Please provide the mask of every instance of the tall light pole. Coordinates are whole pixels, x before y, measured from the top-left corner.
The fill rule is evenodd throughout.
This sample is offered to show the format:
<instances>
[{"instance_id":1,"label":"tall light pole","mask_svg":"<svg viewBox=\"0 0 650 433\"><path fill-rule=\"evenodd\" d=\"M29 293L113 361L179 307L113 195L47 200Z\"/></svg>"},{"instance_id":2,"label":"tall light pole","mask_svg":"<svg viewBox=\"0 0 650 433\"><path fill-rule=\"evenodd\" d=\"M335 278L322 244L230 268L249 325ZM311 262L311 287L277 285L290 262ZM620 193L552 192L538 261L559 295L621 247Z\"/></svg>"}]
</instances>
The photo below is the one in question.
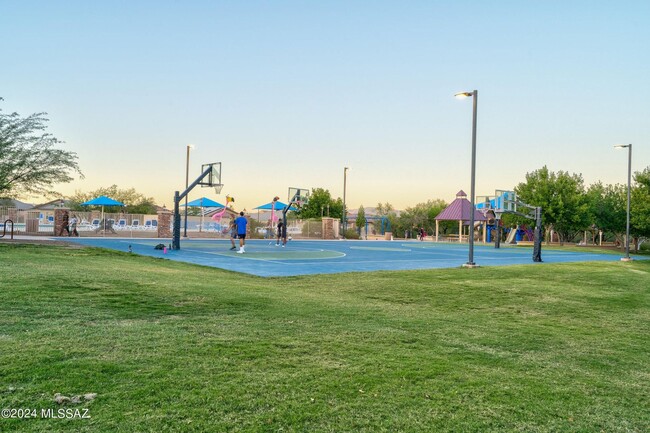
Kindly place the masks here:
<instances>
[{"instance_id":1,"label":"tall light pole","mask_svg":"<svg viewBox=\"0 0 650 433\"><path fill-rule=\"evenodd\" d=\"M189 184L189 166L190 150L194 148L194 145L188 144L186 147L186 183L185 187L187 191ZM184 222L184 237L187 237L187 233L188 203L188 197L186 194L185 199Z\"/></svg>"},{"instance_id":2,"label":"tall light pole","mask_svg":"<svg viewBox=\"0 0 650 433\"><path fill-rule=\"evenodd\" d=\"M473 97L473 112L472 135L472 145L471 168L471 185L470 196L471 200L469 236L469 253L468 262L463 266L468 267L474 267L478 266L474 262L474 247L475 199L475 176L476 154L476 143L477 121L477 105L478 91L474 90L471 92L462 92L455 94L455 97L461 99L469 97Z\"/></svg>"},{"instance_id":3,"label":"tall light pole","mask_svg":"<svg viewBox=\"0 0 650 433\"><path fill-rule=\"evenodd\" d=\"M344 175L343 196L343 228L344 236L347 229L347 217L346 198L346 190L347 172L349 169L349 167L344 167Z\"/></svg>"},{"instance_id":4,"label":"tall light pole","mask_svg":"<svg viewBox=\"0 0 650 433\"><path fill-rule=\"evenodd\" d=\"M625 257L620 260L625 261L631 261L632 259L629 254L630 242L630 210L631 188L631 172L632 144L620 144L613 146L618 149L628 148L628 169L627 192L627 205L626 228L626 253Z\"/></svg>"}]
</instances>

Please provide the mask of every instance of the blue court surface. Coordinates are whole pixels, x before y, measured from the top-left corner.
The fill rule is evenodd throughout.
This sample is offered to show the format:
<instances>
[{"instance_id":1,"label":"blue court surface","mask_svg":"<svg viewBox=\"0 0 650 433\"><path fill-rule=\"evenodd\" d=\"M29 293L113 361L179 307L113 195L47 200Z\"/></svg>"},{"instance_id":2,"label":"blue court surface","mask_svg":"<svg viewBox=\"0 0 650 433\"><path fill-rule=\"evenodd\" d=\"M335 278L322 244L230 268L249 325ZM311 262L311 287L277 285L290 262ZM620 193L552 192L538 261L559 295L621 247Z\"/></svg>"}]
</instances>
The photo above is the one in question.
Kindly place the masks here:
<instances>
[{"instance_id":1,"label":"blue court surface","mask_svg":"<svg viewBox=\"0 0 650 433\"><path fill-rule=\"evenodd\" d=\"M154 246L160 243L170 246L171 240L155 239L77 238L72 241L82 244L127 252L131 246L133 253L143 255L225 269L265 277L270 277L351 272L367 272L381 270L403 270L459 267L468 261L468 244L449 244L413 241L320 241L296 240L288 242L286 249L266 240L248 240L243 255L230 250L229 240L182 240L180 250L172 251L155 250ZM546 263L597 261L619 261L621 256L613 254L586 253L542 249L543 263L533 263L532 258L532 247L514 247L506 246L496 250L493 246L474 245L474 262L481 266L500 266L518 264L542 266Z\"/></svg>"}]
</instances>

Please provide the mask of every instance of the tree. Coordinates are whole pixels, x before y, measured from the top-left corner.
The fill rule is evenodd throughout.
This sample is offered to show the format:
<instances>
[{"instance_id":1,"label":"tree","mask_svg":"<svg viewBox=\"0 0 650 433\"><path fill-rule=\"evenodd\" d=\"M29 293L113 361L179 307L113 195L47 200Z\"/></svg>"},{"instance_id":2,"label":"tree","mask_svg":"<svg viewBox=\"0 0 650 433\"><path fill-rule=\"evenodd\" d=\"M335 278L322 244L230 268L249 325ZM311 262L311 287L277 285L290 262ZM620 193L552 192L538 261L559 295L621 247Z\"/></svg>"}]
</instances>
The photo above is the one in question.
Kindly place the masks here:
<instances>
[{"instance_id":1,"label":"tree","mask_svg":"<svg viewBox=\"0 0 650 433\"><path fill-rule=\"evenodd\" d=\"M329 217L341 219L343 207L342 199L338 198L333 200L329 191L322 188L313 188L309 200L297 213L302 219L317 218L321 218L322 215L327 216L327 210L329 205Z\"/></svg>"},{"instance_id":2,"label":"tree","mask_svg":"<svg viewBox=\"0 0 650 433\"><path fill-rule=\"evenodd\" d=\"M408 207L401 213L397 223L397 230L402 231L424 228L426 232L430 234L435 232L435 217L447 207L447 203L443 200L439 199L429 200L424 203L419 203L412 207Z\"/></svg>"},{"instance_id":3,"label":"tree","mask_svg":"<svg viewBox=\"0 0 650 433\"><path fill-rule=\"evenodd\" d=\"M526 182L519 184L515 189L519 199L532 206L538 206L542 208L544 225L550 226L558 233L561 243L573 239L578 232L586 229L590 226L589 209L584 190L584 183L581 175L560 171L556 173L550 172L546 166L526 175Z\"/></svg>"},{"instance_id":4,"label":"tree","mask_svg":"<svg viewBox=\"0 0 650 433\"><path fill-rule=\"evenodd\" d=\"M134 188L126 189L119 189L116 184L106 188L101 188L87 193L83 193L75 190L75 194L69 197L69 205L72 210L87 210L87 208L81 204L102 195L112 198L125 204L128 212L132 214L156 214L156 206L153 198L147 197L137 192Z\"/></svg>"},{"instance_id":5,"label":"tree","mask_svg":"<svg viewBox=\"0 0 650 433\"><path fill-rule=\"evenodd\" d=\"M397 213L395 210L393 205L387 202L383 204L379 202L376 206L376 215L380 217L386 218L373 221L373 225L376 233L382 233L382 227L387 231L397 230L398 228L397 224L398 220Z\"/></svg>"},{"instance_id":6,"label":"tree","mask_svg":"<svg viewBox=\"0 0 650 433\"><path fill-rule=\"evenodd\" d=\"M387 202L386 204L378 203L376 206L376 211L377 215L382 216L387 216L394 212L395 211L393 205Z\"/></svg>"},{"instance_id":7,"label":"tree","mask_svg":"<svg viewBox=\"0 0 650 433\"><path fill-rule=\"evenodd\" d=\"M603 185L600 181L588 187L586 194L586 198L589 208L590 216L595 229L603 230L603 233L609 232L614 234L617 238L622 236L626 229L626 186L620 184L612 185Z\"/></svg>"},{"instance_id":8,"label":"tree","mask_svg":"<svg viewBox=\"0 0 650 433\"><path fill-rule=\"evenodd\" d=\"M30 194L36 194L50 196L58 194L50 188L55 184L73 181L72 173L76 173L83 177L78 165L76 153L62 150L54 147L63 143L51 134L45 132L48 119L44 117L47 113L35 113L23 119L18 113L6 114L0 110L0 196L15 198Z\"/></svg>"},{"instance_id":9,"label":"tree","mask_svg":"<svg viewBox=\"0 0 650 433\"><path fill-rule=\"evenodd\" d=\"M358 211L357 217L355 223L357 228L357 232L360 234L361 229L366 226L365 225L366 223L365 210L362 204L358 210Z\"/></svg>"},{"instance_id":10,"label":"tree","mask_svg":"<svg viewBox=\"0 0 650 433\"><path fill-rule=\"evenodd\" d=\"M638 251L638 247L640 238L645 238L650 237L650 167L648 167L641 172L636 172L634 176L635 185L631 192L631 208L630 212L631 232L631 236L634 236L635 251Z\"/></svg>"}]
</instances>

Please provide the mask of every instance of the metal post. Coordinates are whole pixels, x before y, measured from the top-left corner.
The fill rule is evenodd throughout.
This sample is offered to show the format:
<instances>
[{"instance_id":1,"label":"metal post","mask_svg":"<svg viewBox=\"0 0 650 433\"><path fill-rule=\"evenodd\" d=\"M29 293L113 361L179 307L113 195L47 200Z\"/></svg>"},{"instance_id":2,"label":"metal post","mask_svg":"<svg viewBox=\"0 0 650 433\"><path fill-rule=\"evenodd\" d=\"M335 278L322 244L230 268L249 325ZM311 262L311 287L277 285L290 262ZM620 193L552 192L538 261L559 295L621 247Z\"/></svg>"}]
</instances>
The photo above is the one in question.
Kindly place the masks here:
<instances>
[{"instance_id":1,"label":"metal post","mask_svg":"<svg viewBox=\"0 0 650 433\"><path fill-rule=\"evenodd\" d=\"M186 182L185 187L187 191L187 189L189 185L189 161L191 145L187 145L186 150ZM187 237L187 229L188 207L188 198L186 194L185 199L184 222L184 237Z\"/></svg>"},{"instance_id":2,"label":"metal post","mask_svg":"<svg viewBox=\"0 0 650 433\"><path fill-rule=\"evenodd\" d=\"M344 178L343 199L343 228L344 236L347 229L347 218L346 197L346 180L348 167L344 167Z\"/></svg>"},{"instance_id":3,"label":"metal post","mask_svg":"<svg viewBox=\"0 0 650 433\"><path fill-rule=\"evenodd\" d=\"M626 252L625 257L620 260L625 261L631 261L632 259L629 254L630 242L630 213L631 191L631 171L632 149L632 144L621 144L613 146L618 149L624 148L628 148L628 169L627 192L627 204L626 227L626 237L625 246Z\"/></svg>"},{"instance_id":4,"label":"metal post","mask_svg":"<svg viewBox=\"0 0 650 433\"><path fill-rule=\"evenodd\" d=\"M175 192L174 199L174 212L173 235L172 247L175 251L180 249L180 236L181 230L180 217L180 213L179 209L180 205L180 201L184 198L186 198L190 191L197 185L209 174L212 169L209 165L208 168L190 185L189 185L183 193Z\"/></svg>"},{"instance_id":5,"label":"metal post","mask_svg":"<svg viewBox=\"0 0 650 433\"><path fill-rule=\"evenodd\" d=\"M180 202L179 196L179 192L175 190L174 199L174 219L173 223L172 246L172 250L180 250L180 223L179 200Z\"/></svg>"},{"instance_id":6,"label":"metal post","mask_svg":"<svg viewBox=\"0 0 650 433\"><path fill-rule=\"evenodd\" d=\"M473 97L473 115L472 138L472 149L471 172L471 191L470 228L469 251L469 257L467 265L474 266L474 238L475 206L475 176L476 154L476 143L477 121L477 102L478 94L477 90L472 91Z\"/></svg>"},{"instance_id":7,"label":"metal post","mask_svg":"<svg viewBox=\"0 0 650 433\"><path fill-rule=\"evenodd\" d=\"M495 219L495 249L499 249L500 248L501 234L500 219Z\"/></svg>"},{"instance_id":8,"label":"metal post","mask_svg":"<svg viewBox=\"0 0 650 433\"><path fill-rule=\"evenodd\" d=\"M461 92L454 95L459 98L473 97L473 109L472 132L472 144L471 167L471 179L470 202L471 203L469 227L469 249L468 262L463 265L465 267L474 267L478 266L474 262L474 239L475 209L475 182L476 160L476 146L477 124L477 107L478 91L474 90L471 92ZM462 232L459 237L459 242L462 237Z\"/></svg>"},{"instance_id":9,"label":"metal post","mask_svg":"<svg viewBox=\"0 0 650 433\"><path fill-rule=\"evenodd\" d=\"M625 258L627 261L631 260L629 255L630 245L630 213L631 191L631 168L632 148L632 144L628 144L628 172L627 195L627 207L626 230L626 254Z\"/></svg>"},{"instance_id":10,"label":"metal post","mask_svg":"<svg viewBox=\"0 0 650 433\"><path fill-rule=\"evenodd\" d=\"M542 235L543 237L542 228L542 207L535 207L535 220L534 237L533 260L535 262L542 262L541 252L542 246Z\"/></svg>"}]
</instances>

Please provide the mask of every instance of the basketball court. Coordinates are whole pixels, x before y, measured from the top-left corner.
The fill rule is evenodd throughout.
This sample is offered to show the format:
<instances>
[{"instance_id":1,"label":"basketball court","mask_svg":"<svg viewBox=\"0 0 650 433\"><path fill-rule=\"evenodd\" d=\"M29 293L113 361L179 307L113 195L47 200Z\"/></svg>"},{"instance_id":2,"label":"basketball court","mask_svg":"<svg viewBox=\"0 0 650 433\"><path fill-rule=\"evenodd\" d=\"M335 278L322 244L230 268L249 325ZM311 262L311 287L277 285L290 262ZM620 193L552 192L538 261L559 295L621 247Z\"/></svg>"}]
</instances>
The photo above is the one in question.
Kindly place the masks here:
<instances>
[{"instance_id":1,"label":"basketball court","mask_svg":"<svg viewBox=\"0 0 650 433\"><path fill-rule=\"evenodd\" d=\"M223 187L221 181L221 162L202 165L202 174L182 192L176 191L174 199L173 239L97 238L74 238L71 242L159 258L219 268L264 277L275 277L352 272L368 272L384 270L410 270L461 267L468 259L468 245L409 241L388 241L296 240L290 241L283 247L270 240L247 240L244 254L238 254L237 249L231 250L230 239L197 239L181 241L180 202L196 186L213 187L218 195ZM544 251L542 255L543 263L533 263L532 258L532 248L505 247L498 249L488 245L484 246L479 245L474 247L474 262L481 266L500 266L520 264L542 266L546 263L593 261L617 261L621 256L609 254ZM273 226L281 218L286 227L287 212L308 202L310 194L309 188L288 187L287 205L277 210L275 204L279 197L273 199L272 218ZM167 245L163 250L153 248L159 244Z\"/></svg>"},{"instance_id":2,"label":"basketball court","mask_svg":"<svg viewBox=\"0 0 650 433\"><path fill-rule=\"evenodd\" d=\"M284 249L267 240L247 240L244 255L230 250L231 243L226 239L204 240L183 240L181 250L157 250L153 247L161 242L168 246L172 241L159 239L77 238L70 241L85 245L127 252L131 249L136 254L224 269L264 277L274 277L351 272L367 272L383 270L405 270L461 267L468 259L468 244L451 244L411 241L333 241L291 240ZM475 245L474 254L475 262L481 266L501 266L521 264L536 266L552 263L598 261L620 261L620 255L599 253L546 250L542 252L543 263L533 263L532 258L532 247L503 247L497 250L492 246Z\"/></svg>"}]
</instances>

